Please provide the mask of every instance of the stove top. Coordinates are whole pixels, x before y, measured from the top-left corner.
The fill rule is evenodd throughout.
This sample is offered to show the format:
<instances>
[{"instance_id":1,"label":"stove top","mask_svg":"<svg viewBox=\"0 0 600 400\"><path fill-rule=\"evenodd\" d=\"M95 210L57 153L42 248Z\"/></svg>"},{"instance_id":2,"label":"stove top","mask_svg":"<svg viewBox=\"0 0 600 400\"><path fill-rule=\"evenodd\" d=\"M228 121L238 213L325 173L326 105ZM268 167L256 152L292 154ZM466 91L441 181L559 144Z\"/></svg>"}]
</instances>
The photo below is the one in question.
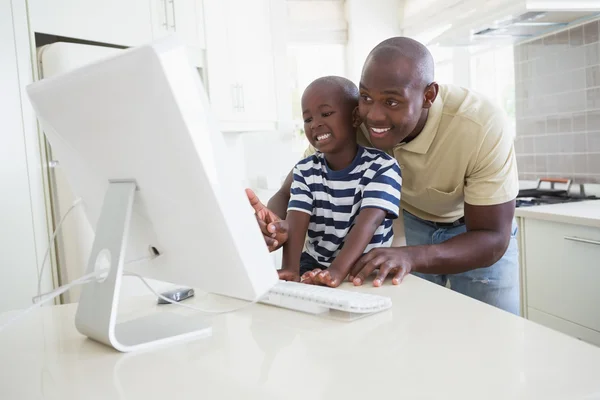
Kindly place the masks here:
<instances>
[{"instance_id":1,"label":"stove top","mask_svg":"<svg viewBox=\"0 0 600 400\"><path fill-rule=\"evenodd\" d=\"M517 197L516 202L516 207L523 207L540 205L553 204L557 204L575 202L587 200L591 200L598 199L598 197L593 195L588 196L568 195L540 195L542 196L530 197Z\"/></svg>"}]
</instances>

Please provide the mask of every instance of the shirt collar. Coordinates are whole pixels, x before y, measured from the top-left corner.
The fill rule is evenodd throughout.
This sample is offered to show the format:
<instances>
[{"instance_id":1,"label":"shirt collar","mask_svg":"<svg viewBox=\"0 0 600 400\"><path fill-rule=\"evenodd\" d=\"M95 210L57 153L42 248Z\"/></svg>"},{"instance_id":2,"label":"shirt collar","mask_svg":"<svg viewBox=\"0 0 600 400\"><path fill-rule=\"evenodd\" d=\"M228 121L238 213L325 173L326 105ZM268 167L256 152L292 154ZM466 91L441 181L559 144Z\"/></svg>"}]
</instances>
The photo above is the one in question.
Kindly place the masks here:
<instances>
[{"instance_id":1,"label":"shirt collar","mask_svg":"<svg viewBox=\"0 0 600 400\"><path fill-rule=\"evenodd\" d=\"M401 149L415 153L422 154L426 154L430 147L437 133L443 111L443 102L442 98L439 94L429 110L427 121L422 131L413 140L408 143L400 143L394 147L394 151Z\"/></svg>"}]
</instances>

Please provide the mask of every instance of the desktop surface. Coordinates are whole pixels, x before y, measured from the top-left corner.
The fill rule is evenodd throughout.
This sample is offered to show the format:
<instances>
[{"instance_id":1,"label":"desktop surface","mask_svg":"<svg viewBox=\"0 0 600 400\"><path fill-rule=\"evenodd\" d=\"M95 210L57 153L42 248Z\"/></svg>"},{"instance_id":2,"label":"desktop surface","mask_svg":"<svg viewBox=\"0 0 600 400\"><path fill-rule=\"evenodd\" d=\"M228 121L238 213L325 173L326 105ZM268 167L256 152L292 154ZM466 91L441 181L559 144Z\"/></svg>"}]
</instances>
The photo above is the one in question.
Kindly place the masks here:
<instances>
[{"instance_id":1,"label":"desktop surface","mask_svg":"<svg viewBox=\"0 0 600 400\"><path fill-rule=\"evenodd\" d=\"M209 317L213 327L211 337L149 351L124 354L86 338L77 332L74 325L75 305L46 307L32 313L0 333L0 359L2 363L0 378L0 399L153 399L182 398L265 399L377 399L392 398L423 399L551 399L600 398L600 349L409 275L399 287L387 283L383 288L342 286L346 289L390 296L394 306L389 310L351 322L341 322L261 304L253 304L237 312ZM156 311L196 315L193 311L174 306L158 306L153 295L125 301L119 318L125 320ZM237 300L199 293L191 303L208 308L227 307L244 303ZM0 314L0 323L12 314Z\"/></svg>"}]
</instances>

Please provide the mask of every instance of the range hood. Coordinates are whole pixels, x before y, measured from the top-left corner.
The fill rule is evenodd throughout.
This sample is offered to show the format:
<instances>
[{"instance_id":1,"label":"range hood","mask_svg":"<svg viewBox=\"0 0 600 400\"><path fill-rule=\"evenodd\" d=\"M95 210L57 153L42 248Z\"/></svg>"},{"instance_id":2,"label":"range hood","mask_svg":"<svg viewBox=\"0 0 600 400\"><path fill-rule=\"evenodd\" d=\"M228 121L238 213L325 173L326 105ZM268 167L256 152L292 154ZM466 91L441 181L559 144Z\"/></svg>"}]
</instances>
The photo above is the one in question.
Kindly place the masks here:
<instances>
[{"instance_id":1,"label":"range hood","mask_svg":"<svg viewBox=\"0 0 600 400\"><path fill-rule=\"evenodd\" d=\"M452 46L481 46L514 43L534 38L579 22L600 17L600 0L459 0L439 1L438 7L428 7L430 11L421 9L418 15L405 16L405 35L414 37L429 45ZM419 20L427 21L423 26L433 26L442 27L428 32L418 31ZM439 7L442 3L450 5L447 7Z\"/></svg>"}]
</instances>

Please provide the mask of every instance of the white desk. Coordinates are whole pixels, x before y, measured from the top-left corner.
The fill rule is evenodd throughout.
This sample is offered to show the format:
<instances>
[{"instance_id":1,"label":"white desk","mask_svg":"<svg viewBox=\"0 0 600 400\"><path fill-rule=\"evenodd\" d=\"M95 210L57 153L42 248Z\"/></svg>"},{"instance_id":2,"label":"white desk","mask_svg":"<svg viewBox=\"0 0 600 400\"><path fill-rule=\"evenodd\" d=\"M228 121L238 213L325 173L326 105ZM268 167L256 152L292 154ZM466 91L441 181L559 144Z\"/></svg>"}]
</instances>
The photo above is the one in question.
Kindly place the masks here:
<instances>
[{"instance_id":1,"label":"white desk","mask_svg":"<svg viewBox=\"0 0 600 400\"><path fill-rule=\"evenodd\" d=\"M263 305L254 305L235 313L213 317L213 337L144 353L121 354L79 335L74 326L75 305L48 307L31 314L0 334L0 399L161 399L392 399L600 399L600 349L411 276L399 287L388 285L379 289L365 287L360 290L392 296L393 310L350 323L338 322ZM152 296L128 305L123 319L157 308L175 310L172 306L156 307ZM217 296L198 296L197 303L204 305L215 301ZM190 312L177 307L177 312Z\"/></svg>"}]
</instances>

